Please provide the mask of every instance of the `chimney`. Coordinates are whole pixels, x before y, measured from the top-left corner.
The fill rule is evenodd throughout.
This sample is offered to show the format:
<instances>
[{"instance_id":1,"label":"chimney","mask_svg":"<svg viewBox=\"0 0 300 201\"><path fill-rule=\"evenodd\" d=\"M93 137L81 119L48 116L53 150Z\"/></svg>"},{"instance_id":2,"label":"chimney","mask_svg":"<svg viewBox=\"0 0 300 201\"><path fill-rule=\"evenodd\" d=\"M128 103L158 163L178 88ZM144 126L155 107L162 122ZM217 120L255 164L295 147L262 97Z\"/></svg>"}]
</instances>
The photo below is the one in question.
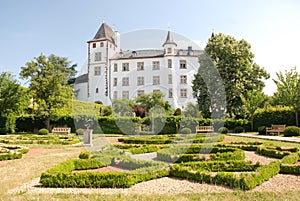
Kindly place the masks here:
<instances>
[{"instance_id":1,"label":"chimney","mask_svg":"<svg viewBox=\"0 0 300 201\"><path fill-rule=\"evenodd\" d=\"M192 46L188 46L188 51L187 55L191 55L192 50Z\"/></svg>"}]
</instances>

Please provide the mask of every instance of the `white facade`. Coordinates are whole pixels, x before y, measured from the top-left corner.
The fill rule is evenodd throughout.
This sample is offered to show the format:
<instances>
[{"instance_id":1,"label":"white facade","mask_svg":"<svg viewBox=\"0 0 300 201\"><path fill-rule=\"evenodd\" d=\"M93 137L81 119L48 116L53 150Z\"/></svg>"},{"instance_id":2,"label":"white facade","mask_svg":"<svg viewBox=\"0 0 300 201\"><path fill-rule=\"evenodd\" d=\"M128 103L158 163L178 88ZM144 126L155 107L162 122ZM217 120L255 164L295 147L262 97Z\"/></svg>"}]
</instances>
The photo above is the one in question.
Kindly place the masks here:
<instances>
[{"instance_id":1,"label":"white facade","mask_svg":"<svg viewBox=\"0 0 300 201\"><path fill-rule=\"evenodd\" d=\"M103 23L93 40L88 41L88 73L79 77L79 81L75 85L75 90L77 94L77 99L91 102L100 101L105 105L109 105L113 99L128 98L133 99L139 95L150 93L157 90L165 94L165 100L168 101L173 108L183 108L189 102L196 102L192 95L192 81L199 68L198 56L202 53L200 50L194 50L190 47L184 50L180 50L176 49L177 45L171 36L171 31L168 32L166 41L163 45L163 49L157 50L146 50L120 51L120 38L118 33L113 31L110 27Z\"/></svg>"}]
</instances>

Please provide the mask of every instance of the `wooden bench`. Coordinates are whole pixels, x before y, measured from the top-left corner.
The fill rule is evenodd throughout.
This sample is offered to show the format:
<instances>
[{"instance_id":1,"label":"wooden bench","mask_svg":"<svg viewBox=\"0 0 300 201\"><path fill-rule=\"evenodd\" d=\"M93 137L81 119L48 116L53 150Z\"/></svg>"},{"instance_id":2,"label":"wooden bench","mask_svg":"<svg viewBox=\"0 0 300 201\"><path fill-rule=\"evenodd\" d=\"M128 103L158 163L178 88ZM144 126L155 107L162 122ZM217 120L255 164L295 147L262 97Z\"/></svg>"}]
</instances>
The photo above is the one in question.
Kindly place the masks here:
<instances>
[{"instance_id":1,"label":"wooden bench","mask_svg":"<svg viewBox=\"0 0 300 201\"><path fill-rule=\"evenodd\" d=\"M52 134L59 133L70 134L71 132L71 128L65 127L61 127L59 128L53 128L52 130Z\"/></svg>"},{"instance_id":2,"label":"wooden bench","mask_svg":"<svg viewBox=\"0 0 300 201\"><path fill-rule=\"evenodd\" d=\"M287 125L272 125L271 127L267 127L266 130L266 135L268 135L268 133L277 133L278 135L283 132L284 132L284 130L286 126Z\"/></svg>"},{"instance_id":3,"label":"wooden bench","mask_svg":"<svg viewBox=\"0 0 300 201\"><path fill-rule=\"evenodd\" d=\"M214 127L212 126L196 126L196 133L201 132L214 132Z\"/></svg>"}]
</instances>

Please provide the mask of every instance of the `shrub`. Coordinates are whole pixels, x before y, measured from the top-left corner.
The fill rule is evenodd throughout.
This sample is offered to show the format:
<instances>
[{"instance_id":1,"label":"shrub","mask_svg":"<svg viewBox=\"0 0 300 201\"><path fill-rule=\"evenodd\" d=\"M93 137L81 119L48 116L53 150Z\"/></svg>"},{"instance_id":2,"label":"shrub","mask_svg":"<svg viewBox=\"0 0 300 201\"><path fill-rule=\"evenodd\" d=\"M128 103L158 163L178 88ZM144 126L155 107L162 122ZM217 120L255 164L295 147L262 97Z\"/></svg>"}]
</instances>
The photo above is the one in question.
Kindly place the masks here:
<instances>
[{"instance_id":1,"label":"shrub","mask_svg":"<svg viewBox=\"0 0 300 201\"><path fill-rule=\"evenodd\" d=\"M183 113L182 112L180 108L177 108L174 113L174 116L179 116Z\"/></svg>"},{"instance_id":2,"label":"shrub","mask_svg":"<svg viewBox=\"0 0 300 201\"><path fill-rule=\"evenodd\" d=\"M258 126L258 131L259 135L265 135L266 133L266 126L260 126L259 128Z\"/></svg>"},{"instance_id":3,"label":"shrub","mask_svg":"<svg viewBox=\"0 0 300 201\"><path fill-rule=\"evenodd\" d=\"M89 159L90 157L90 153L85 151L83 153L82 151L79 155L79 158L82 159Z\"/></svg>"},{"instance_id":4,"label":"shrub","mask_svg":"<svg viewBox=\"0 0 300 201\"><path fill-rule=\"evenodd\" d=\"M7 133L6 128L0 128L0 135L5 135Z\"/></svg>"},{"instance_id":5,"label":"shrub","mask_svg":"<svg viewBox=\"0 0 300 201\"><path fill-rule=\"evenodd\" d=\"M81 128L80 128L76 130L76 134L79 135L83 135L84 134L84 130Z\"/></svg>"},{"instance_id":6,"label":"shrub","mask_svg":"<svg viewBox=\"0 0 300 201\"><path fill-rule=\"evenodd\" d=\"M244 132L244 128L240 126L234 128L234 133L240 133Z\"/></svg>"},{"instance_id":7,"label":"shrub","mask_svg":"<svg viewBox=\"0 0 300 201\"><path fill-rule=\"evenodd\" d=\"M227 134L228 133L228 129L226 127L222 127L218 129L218 132L222 134Z\"/></svg>"},{"instance_id":8,"label":"shrub","mask_svg":"<svg viewBox=\"0 0 300 201\"><path fill-rule=\"evenodd\" d=\"M43 128L39 130L38 133L40 135L48 135L49 133L49 131L47 129Z\"/></svg>"},{"instance_id":9,"label":"shrub","mask_svg":"<svg viewBox=\"0 0 300 201\"><path fill-rule=\"evenodd\" d=\"M300 136L300 128L295 126L289 126L285 128L284 132L284 136Z\"/></svg>"},{"instance_id":10,"label":"shrub","mask_svg":"<svg viewBox=\"0 0 300 201\"><path fill-rule=\"evenodd\" d=\"M191 134L191 129L189 128L185 128L181 129L181 134Z\"/></svg>"}]
</instances>

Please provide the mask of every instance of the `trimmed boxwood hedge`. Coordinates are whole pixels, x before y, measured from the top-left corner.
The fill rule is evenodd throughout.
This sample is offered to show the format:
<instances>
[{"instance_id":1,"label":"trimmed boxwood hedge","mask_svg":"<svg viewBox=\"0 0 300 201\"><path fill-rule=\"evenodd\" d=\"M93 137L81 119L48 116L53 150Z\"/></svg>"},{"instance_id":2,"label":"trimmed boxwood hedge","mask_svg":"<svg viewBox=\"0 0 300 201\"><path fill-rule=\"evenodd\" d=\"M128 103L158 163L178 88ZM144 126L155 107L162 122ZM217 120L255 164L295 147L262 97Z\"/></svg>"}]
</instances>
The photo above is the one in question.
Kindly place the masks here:
<instances>
[{"instance_id":1,"label":"trimmed boxwood hedge","mask_svg":"<svg viewBox=\"0 0 300 201\"><path fill-rule=\"evenodd\" d=\"M2 160L6 160L19 159L23 157L21 156L29 151L29 148L21 146L12 145L0 144L0 161Z\"/></svg>"},{"instance_id":2,"label":"trimmed boxwood hedge","mask_svg":"<svg viewBox=\"0 0 300 201\"><path fill-rule=\"evenodd\" d=\"M134 167L141 167L131 172L90 172L86 171L82 172L71 172L74 170L83 170L96 168L103 167L107 165L99 162L97 158L93 158L91 159L84 159L68 160L57 165L43 173L40 178L40 183L45 187L61 187L66 188L66 187L89 188L126 188L140 182L162 177L169 176L169 171L159 163L151 162L144 162L144 163L134 159L130 160L124 161L122 165ZM119 161L118 165L121 165Z\"/></svg>"},{"instance_id":3,"label":"trimmed boxwood hedge","mask_svg":"<svg viewBox=\"0 0 300 201\"><path fill-rule=\"evenodd\" d=\"M228 186L234 188L245 190L250 190L264 182L268 180L280 172L281 164L287 162L287 161L291 162L298 159L298 154L292 154L285 157L281 160L271 162L267 165L258 167L253 173L242 173L238 176L233 173L229 172L218 172L215 174L206 171L196 170L184 166L176 165L171 166L170 171L170 175L177 177L184 178L202 183L202 182L220 185Z\"/></svg>"}]
</instances>

